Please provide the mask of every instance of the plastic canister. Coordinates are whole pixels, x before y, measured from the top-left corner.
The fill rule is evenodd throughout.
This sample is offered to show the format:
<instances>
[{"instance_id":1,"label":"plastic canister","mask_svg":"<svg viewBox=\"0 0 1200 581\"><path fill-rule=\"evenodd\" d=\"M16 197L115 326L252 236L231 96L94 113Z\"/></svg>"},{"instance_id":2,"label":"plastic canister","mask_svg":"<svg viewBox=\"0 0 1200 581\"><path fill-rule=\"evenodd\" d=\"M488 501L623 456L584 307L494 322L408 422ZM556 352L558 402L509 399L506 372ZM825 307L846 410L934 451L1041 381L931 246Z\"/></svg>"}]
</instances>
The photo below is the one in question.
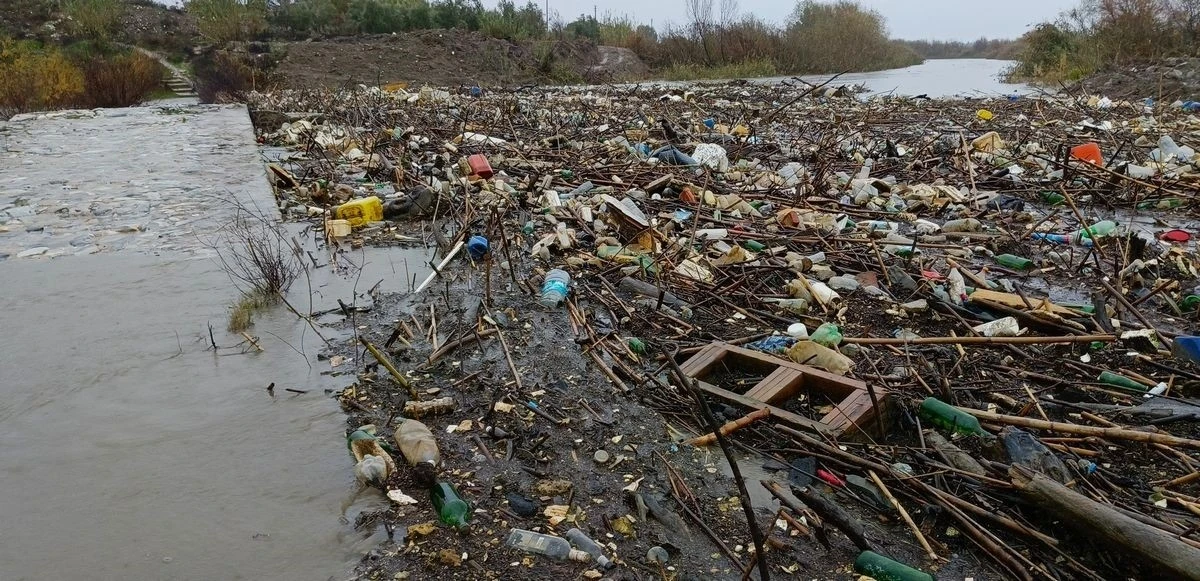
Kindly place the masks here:
<instances>
[{"instance_id":1,"label":"plastic canister","mask_svg":"<svg viewBox=\"0 0 1200 581\"><path fill-rule=\"evenodd\" d=\"M484 154L475 154L468 157L467 162L471 173L485 179L490 178L495 174L487 158Z\"/></svg>"},{"instance_id":2,"label":"plastic canister","mask_svg":"<svg viewBox=\"0 0 1200 581\"><path fill-rule=\"evenodd\" d=\"M485 237L476 235L469 238L467 245L467 251L472 260L479 260L486 256L489 251L489 241Z\"/></svg>"},{"instance_id":3,"label":"plastic canister","mask_svg":"<svg viewBox=\"0 0 1200 581\"><path fill-rule=\"evenodd\" d=\"M326 225L326 235L333 238L340 238L350 235L352 228L349 221L342 219L337 219L335 220L329 220Z\"/></svg>"},{"instance_id":4,"label":"plastic canister","mask_svg":"<svg viewBox=\"0 0 1200 581\"><path fill-rule=\"evenodd\" d=\"M375 195L364 198L353 200L337 207L334 212L336 219L345 220L354 228L362 227L370 222L377 222L383 220L383 205L381 199Z\"/></svg>"},{"instance_id":5,"label":"plastic canister","mask_svg":"<svg viewBox=\"0 0 1200 581\"><path fill-rule=\"evenodd\" d=\"M544 306L548 308L555 308L566 298L569 292L570 275L566 271L559 269L553 269L547 274L543 283L541 297L539 302Z\"/></svg>"}]
</instances>

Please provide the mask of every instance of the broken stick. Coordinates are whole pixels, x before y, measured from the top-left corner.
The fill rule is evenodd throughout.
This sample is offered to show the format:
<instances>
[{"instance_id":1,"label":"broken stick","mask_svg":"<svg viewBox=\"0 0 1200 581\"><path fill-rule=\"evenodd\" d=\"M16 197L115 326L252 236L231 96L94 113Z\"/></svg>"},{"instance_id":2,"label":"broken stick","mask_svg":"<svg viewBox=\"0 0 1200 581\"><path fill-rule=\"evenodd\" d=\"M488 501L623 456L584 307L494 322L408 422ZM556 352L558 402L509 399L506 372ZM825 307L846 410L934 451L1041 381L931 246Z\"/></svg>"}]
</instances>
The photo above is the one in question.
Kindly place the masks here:
<instances>
[{"instance_id":1,"label":"broken stick","mask_svg":"<svg viewBox=\"0 0 1200 581\"><path fill-rule=\"evenodd\" d=\"M750 425L760 420L767 419L770 415L770 408L764 408L750 413L737 419L724 424L719 430L721 435L726 436L734 432ZM708 433L686 441L685 443L694 446L707 446L716 442L716 433Z\"/></svg>"},{"instance_id":2,"label":"broken stick","mask_svg":"<svg viewBox=\"0 0 1200 581\"><path fill-rule=\"evenodd\" d=\"M412 399L420 401L420 397L415 388L408 379L401 374L394 366L388 358L364 337L360 335L359 340L379 363L386 369L396 382L407 389Z\"/></svg>"}]
</instances>

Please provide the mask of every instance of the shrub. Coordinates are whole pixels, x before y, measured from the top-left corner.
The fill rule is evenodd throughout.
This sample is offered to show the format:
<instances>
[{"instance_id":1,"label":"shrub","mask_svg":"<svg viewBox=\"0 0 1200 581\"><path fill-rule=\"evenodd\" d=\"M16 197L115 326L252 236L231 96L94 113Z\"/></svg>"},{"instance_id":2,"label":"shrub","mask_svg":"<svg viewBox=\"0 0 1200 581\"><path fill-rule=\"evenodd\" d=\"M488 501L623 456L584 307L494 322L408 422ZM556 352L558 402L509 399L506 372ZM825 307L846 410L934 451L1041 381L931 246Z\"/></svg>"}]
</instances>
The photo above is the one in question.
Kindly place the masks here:
<instances>
[{"instance_id":1,"label":"shrub","mask_svg":"<svg viewBox=\"0 0 1200 581\"><path fill-rule=\"evenodd\" d=\"M254 38L266 30L266 0L187 0L184 5L186 11L194 16L201 36L213 43L220 44Z\"/></svg>"},{"instance_id":2,"label":"shrub","mask_svg":"<svg viewBox=\"0 0 1200 581\"><path fill-rule=\"evenodd\" d=\"M17 112L61 108L75 103L84 92L84 75L58 48L44 48L33 42L19 42L0 39L0 111L2 118Z\"/></svg>"},{"instance_id":3,"label":"shrub","mask_svg":"<svg viewBox=\"0 0 1200 581\"><path fill-rule=\"evenodd\" d=\"M263 90L269 88L271 84L270 76L264 67L268 66L266 57L272 55L246 55L229 51L217 50L210 50L192 62L193 74L196 80L195 89L201 101L207 103L243 101L245 93L255 90Z\"/></svg>"},{"instance_id":4,"label":"shrub","mask_svg":"<svg viewBox=\"0 0 1200 581\"><path fill-rule=\"evenodd\" d=\"M83 99L87 107L121 107L133 105L141 102L162 85L163 73L162 66L156 60L138 52L106 57L93 58L82 66L85 91Z\"/></svg>"},{"instance_id":5,"label":"shrub","mask_svg":"<svg viewBox=\"0 0 1200 581\"><path fill-rule=\"evenodd\" d=\"M117 27L124 7L119 0L62 0L62 11L68 18L70 23L69 28L76 35L100 41L104 41L109 38Z\"/></svg>"}]
</instances>

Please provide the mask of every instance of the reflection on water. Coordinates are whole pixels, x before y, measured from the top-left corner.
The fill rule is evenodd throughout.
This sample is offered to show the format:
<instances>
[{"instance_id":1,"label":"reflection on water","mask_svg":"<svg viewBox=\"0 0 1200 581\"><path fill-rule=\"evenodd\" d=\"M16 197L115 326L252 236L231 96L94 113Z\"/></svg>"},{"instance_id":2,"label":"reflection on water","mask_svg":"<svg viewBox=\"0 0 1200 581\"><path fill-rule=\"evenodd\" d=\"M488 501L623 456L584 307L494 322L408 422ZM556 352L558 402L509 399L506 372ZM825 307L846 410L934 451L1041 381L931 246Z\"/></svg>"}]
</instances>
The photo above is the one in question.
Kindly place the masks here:
<instances>
[{"instance_id":1,"label":"reflection on water","mask_svg":"<svg viewBox=\"0 0 1200 581\"><path fill-rule=\"evenodd\" d=\"M924 94L931 98L965 96L992 96L1031 93L1032 89L1027 85L1002 83L999 78L1003 72L1013 65L1013 61L985 59L940 59L928 60L921 64L905 68L863 73L842 74L832 85L865 85L871 94L886 93L911 96ZM830 76L802 76L805 81L816 84L828 80ZM791 77L774 77L756 80L756 82L779 82L787 80Z\"/></svg>"},{"instance_id":2,"label":"reflection on water","mask_svg":"<svg viewBox=\"0 0 1200 581\"><path fill-rule=\"evenodd\" d=\"M292 315L280 308L259 319L253 330L267 351L243 356L237 349L210 350L207 325L212 323L219 345L236 345L242 338L224 332L226 308L237 294L213 260L113 254L0 263L0 292L7 298L0 341L0 438L4 443L0 471L0 579L324 579L341 576L376 539L349 528L357 512L387 502L377 493L358 493L344 441L344 415L323 390L342 388L352 377L329 377L329 364L314 357L321 341ZM384 278L392 291L406 287L404 268L424 276L423 253L390 250L352 256L371 265L355 279L314 277L317 310L351 299L353 285L360 282L359 293ZM269 397L264 388L273 381L277 397ZM302 395L288 394L283 387L308 391Z\"/></svg>"}]
</instances>

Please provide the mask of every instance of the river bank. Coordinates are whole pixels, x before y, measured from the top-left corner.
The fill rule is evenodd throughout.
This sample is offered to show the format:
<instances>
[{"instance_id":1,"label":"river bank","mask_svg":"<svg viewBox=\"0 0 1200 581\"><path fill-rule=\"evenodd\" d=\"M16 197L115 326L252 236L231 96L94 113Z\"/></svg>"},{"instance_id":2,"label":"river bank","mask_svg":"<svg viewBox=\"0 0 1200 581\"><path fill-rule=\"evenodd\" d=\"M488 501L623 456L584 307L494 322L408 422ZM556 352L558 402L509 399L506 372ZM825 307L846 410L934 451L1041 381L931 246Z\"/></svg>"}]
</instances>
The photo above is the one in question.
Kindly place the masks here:
<instances>
[{"instance_id":1,"label":"river bank","mask_svg":"<svg viewBox=\"0 0 1200 581\"><path fill-rule=\"evenodd\" d=\"M672 576L738 579L757 560L744 506L752 505L771 573L848 579L848 566L865 546L942 576L986 578L1132 576L1148 555L1115 564L1096 550L1114 543L1089 530L1062 529L1036 500L1018 500L1010 465L1052 474L1103 513L1101 490L1157 526L1187 526L1193 439L1175 446L1170 469L1146 460L1147 448L1118 439L1102 442L1072 436L1094 425L1140 426L1144 390L1155 385L1192 407L1195 371L1165 349L1196 324L1187 297L1197 280L1194 245L1160 238L1169 229L1194 230L1187 212L1196 197L1190 161L1151 152L1165 134L1186 142L1193 120L1168 107L1146 118L1140 103L1090 109L1086 103L1049 99L943 100L812 96L802 84L763 86L744 84L677 88L607 87L468 92L312 92L257 95L251 100L264 141L291 150L274 173L286 215L322 229L337 205L378 195L387 216L326 242L322 255L351 258L363 247L438 248L430 263L446 260L442 274L419 293L421 276L403 275L413 291L373 294L369 310L343 306L344 330L358 335L327 351L357 373L338 393L352 430L369 422L387 442L413 399L451 398L449 410L423 416L442 451L441 472L474 506L469 528L445 527L401 458L380 489L414 498L362 518L359 526L391 535L359 565L359 578L611 576L628 578L663 574L648 552L662 547ZM514 527L561 535L574 526L601 543L617 570L529 555L504 544ZM721 450L684 441L711 428L672 361L696 379L719 424L767 407L771 416L729 436L743 478L730 477ZM933 442L925 399L933 396L987 417L975 436L952 438L975 465ZM846 392L764 386L790 360L829 369ZM573 277L567 302L549 310L537 305L542 278L561 267ZM1018 447L996 452L995 439L1032 441L1059 464L1033 463ZM1091 142L1106 159L1104 168L1073 161L1058 152ZM1102 370L1122 374L1145 389L1132 395L1095 378ZM471 235L487 237L491 250L467 259L462 246ZM363 347L378 346L403 377L397 381ZM840 355L788 335L798 323ZM1193 419L1159 429L1187 438ZM840 521L813 491L852 515ZM893 492L913 522L903 519L883 491ZM1042 417L1061 422L1056 430L1035 427ZM730 352L715 369L702 358ZM1144 501L1157 492L1166 508Z\"/></svg>"}]
</instances>

